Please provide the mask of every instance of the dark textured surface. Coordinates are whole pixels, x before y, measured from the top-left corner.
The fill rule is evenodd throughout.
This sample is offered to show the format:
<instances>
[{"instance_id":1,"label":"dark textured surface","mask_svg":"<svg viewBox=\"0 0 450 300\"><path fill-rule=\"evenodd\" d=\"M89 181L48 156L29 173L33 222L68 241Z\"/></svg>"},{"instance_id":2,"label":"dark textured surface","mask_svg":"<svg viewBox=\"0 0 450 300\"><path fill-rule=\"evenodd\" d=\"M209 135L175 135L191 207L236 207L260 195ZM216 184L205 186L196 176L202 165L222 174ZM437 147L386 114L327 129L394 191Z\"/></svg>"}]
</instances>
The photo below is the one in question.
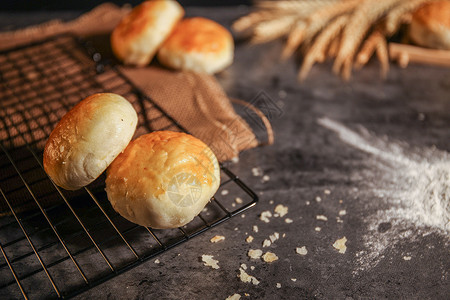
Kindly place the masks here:
<instances>
[{"instance_id":1,"label":"dark textured surface","mask_svg":"<svg viewBox=\"0 0 450 300\"><path fill-rule=\"evenodd\" d=\"M384 137L404 147L405 152L433 147L450 153L450 69L412 64L405 70L392 65L387 81L378 80L378 64L374 62L354 75L350 83L345 83L331 73L331 66L327 64L315 66L303 85L296 82L296 65L293 60L281 63L278 59L282 44L278 42L257 46L250 46L238 41L234 65L217 77L230 96L250 101L262 91L269 96L271 105L278 110L271 117L275 133L275 145L242 152L239 163L227 165L260 195L260 203L243 217L239 216L159 256L159 264L149 261L83 294L77 298L144 299L223 299L237 292L245 299L359 299L363 298L446 299L450 290L448 272L450 266L448 232L399 218L384 217L383 212L392 207L391 201L395 196L388 193L396 190L395 181L389 190L382 179L390 169L375 167L372 156L341 141L337 134L319 125L317 119L324 117L337 121L358 132L364 126L372 136ZM187 15L205 15L229 26L232 20L246 11L245 7L222 9L190 8ZM40 21L54 15L44 15L38 18L0 15L2 29L21 26L32 20ZM280 260L269 264L259 260L250 260L247 255L248 249L259 249L276 253ZM289 207L289 213L283 218L271 218L268 224L259 219L261 212L273 209L278 203ZM242 262L248 266L247 272L261 281L259 285L241 282L237 276ZM215 270L202 264L201 254L213 255L219 262L220 269ZM341 254L331 245L344 235L348 239L346 254ZM275 232L286 235L267 248L262 248L262 242ZM265 182L251 174L254 167L259 167L271 179ZM214 244L208 240L215 235L225 235L225 241ZM308 253L305 257L295 253L296 247L306 246ZM337 223L336 218L341 209L347 210L342 223ZM387 191L382 198L375 190L383 188ZM316 220L317 215L327 215L328 221ZM249 245L244 239L251 234L255 239ZM252 225L259 226L259 232L253 232ZM285 217L294 220L291 224L285 223ZM315 231L315 227L322 227L320 232ZM323 201L314 201L318 195Z\"/></svg>"}]
</instances>

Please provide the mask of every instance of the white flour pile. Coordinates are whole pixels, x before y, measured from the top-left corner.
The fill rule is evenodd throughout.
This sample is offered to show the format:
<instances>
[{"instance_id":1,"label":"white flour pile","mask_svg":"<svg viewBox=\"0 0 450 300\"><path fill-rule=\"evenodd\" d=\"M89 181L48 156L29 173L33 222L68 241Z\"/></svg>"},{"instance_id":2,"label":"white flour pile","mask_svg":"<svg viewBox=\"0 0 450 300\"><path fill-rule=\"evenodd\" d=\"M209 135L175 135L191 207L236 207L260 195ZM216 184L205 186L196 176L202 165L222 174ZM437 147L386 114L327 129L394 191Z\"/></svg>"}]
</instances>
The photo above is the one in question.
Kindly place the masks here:
<instances>
[{"instance_id":1,"label":"white flour pile","mask_svg":"<svg viewBox=\"0 0 450 300\"><path fill-rule=\"evenodd\" d=\"M423 149L419 151L410 149L405 154L406 148L397 143L388 142L370 134L364 128L358 133L333 120L326 118L321 118L317 122L324 127L337 133L342 141L356 148L373 155L373 159L369 161L383 173L381 180L375 182L374 192L377 196L386 200L391 206L390 210L380 211L375 215L365 219L368 224L369 232L364 238L367 250L357 254L360 265L359 271L375 266L383 257L383 251L388 247L405 238L412 239L428 234L425 229L430 227L435 231L441 232L448 237L450 229L450 156L447 152L434 149ZM383 233L378 232L378 224L389 221L392 225L392 229ZM408 221L413 224L412 228L406 230L404 226L395 226Z\"/></svg>"}]
</instances>

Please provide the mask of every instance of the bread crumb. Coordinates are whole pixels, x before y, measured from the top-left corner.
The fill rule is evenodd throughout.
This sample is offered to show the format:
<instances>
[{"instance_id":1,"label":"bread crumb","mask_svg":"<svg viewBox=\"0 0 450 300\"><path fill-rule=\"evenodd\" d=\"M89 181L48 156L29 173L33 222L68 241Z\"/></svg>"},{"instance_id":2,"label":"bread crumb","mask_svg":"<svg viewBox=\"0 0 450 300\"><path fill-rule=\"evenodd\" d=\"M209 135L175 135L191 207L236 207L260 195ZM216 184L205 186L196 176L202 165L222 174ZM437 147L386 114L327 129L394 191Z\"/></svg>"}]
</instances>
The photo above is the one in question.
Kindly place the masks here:
<instances>
[{"instance_id":1,"label":"bread crumb","mask_svg":"<svg viewBox=\"0 0 450 300\"><path fill-rule=\"evenodd\" d=\"M298 280L295 278L291 278L291 281L296 282Z\"/></svg>"},{"instance_id":2,"label":"bread crumb","mask_svg":"<svg viewBox=\"0 0 450 300\"><path fill-rule=\"evenodd\" d=\"M242 263L241 266L242 269L247 270L247 265L244 263Z\"/></svg>"},{"instance_id":3,"label":"bread crumb","mask_svg":"<svg viewBox=\"0 0 450 300\"><path fill-rule=\"evenodd\" d=\"M245 296L248 297L251 295L248 293L244 293Z\"/></svg>"},{"instance_id":4,"label":"bread crumb","mask_svg":"<svg viewBox=\"0 0 450 300\"><path fill-rule=\"evenodd\" d=\"M339 253L343 254L345 253L347 248L345 244L347 242L347 238L344 236L343 238L336 240L333 246L335 249L339 250Z\"/></svg>"},{"instance_id":5,"label":"bread crumb","mask_svg":"<svg viewBox=\"0 0 450 300\"><path fill-rule=\"evenodd\" d=\"M266 252L262 257L264 261L270 263L275 261L279 259L277 255L271 252Z\"/></svg>"},{"instance_id":6,"label":"bread crumb","mask_svg":"<svg viewBox=\"0 0 450 300\"><path fill-rule=\"evenodd\" d=\"M410 256L403 256L403 259L406 261L408 261L412 259L412 257Z\"/></svg>"},{"instance_id":7,"label":"bread crumb","mask_svg":"<svg viewBox=\"0 0 450 300\"><path fill-rule=\"evenodd\" d=\"M232 203L232 205L231 203L232 207L236 207L236 203Z\"/></svg>"},{"instance_id":8,"label":"bread crumb","mask_svg":"<svg viewBox=\"0 0 450 300\"><path fill-rule=\"evenodd\" d=\"M315 227L315 231L320 232L321 230L321 228L319 227Z\"/></svg>"},{"instance_id":9,"label":"bread crumb","mask_svg":"<svg viewBox=\"0 0 450 300\"><path fill-rule=\"evenodd\" d=\"M269 203L269 204L273 205L271 204L274 204L274 200L270 200Z\"/></svg>"},{"instance_id":10,"label":"bread crumb","mask_svg":"<svg viewBox=\"0 0 450 300\"><path fill-rule=\"evenodd\" d=\"M289 218L287 218L286 217L285 222L289 224L294 222L293 221L293 220Z\"/></svg>"},{"instance_id":11,"label":"bread crumb","mask_svg":"<svg viewBox=\"0 0 450 300\"><path fill-rule=\"evenodd\" d=\"M253 230L256 234L258 231L258 226L257 225L253 225Z\"/></svg>"},{"instance_id":12,"label":"bread crumb","mask_svg":"<svg viewBox=\"0 0 450 300\"><path fill-rule=\"evenodd\" d=\"M159 264L160 262L159 258L158 260L157 258L154 262L155 264Z\"/></svg>"},{"instance_id":13,"label":"bread crumb","mask_svg":"<svg viewBox=\"0 0 450 300\"><path fill-rule=\"evenodd\" d=\"M286 235L286 233L283 233L282 235L283 239Z\"/></svg>"},{"instance_id":14,"label":"bread crumb","mask_svg":"<svg viewBox=\"0 0 450 300\"><path fill-rule=\"evenodd\" d=\"M253 270L256 268L254 266L250 266L250 269Z\"/></svg>"},{"instance_id":15,"label":"bread crumb","mask_svg":"<svg viewBox=\"0 0 450 300\"><path fill-rule=\"evenodd\" d=\"M343 221L340 217L336 217L336 221L339 223L343 223Z\"/></svg>"},{"instance_id":16,"label":"bread crumb","mask_svg":"<svg viewBox=\"0 0 450 300\"><path fill-rule=\"evenodd\" d=\"M346 210L340 210L339 212L339 216L343 216L346 215Z\"/></svg>"},{"instance_id":17,"label":"bread crumb","mask_svg":"<svg viewBox=\"0 0 450 300\"><path fill-rule=\"evenodd\" d=\"M205 266L209 266L213 268L214 269L218 269L220 268L218 264L219 261L214 259L212 255L202 255L202 261L203 261Z\"/></svg>"},{"instance_id":18,"label":"bread crumb","mask_svg":"<svg viewBox=\"0 0 450 300\"><path fill-rule=\"evenodd\" d=\"M270 176L269 175L265 175L263 176L261 181L264 183L264 182L268 182L270 180Z\"/></svg>"},{"instance_id":19,"label":"bread crumb","mask_svg":"<svg viewBox=\"0 0 450 300\"><path fill-rule=\"evenodd\" d=\"M238 227L235 227L234 230L237 231L238 231Z\"/></svg>"},{"instance_id":20,"label":"bread crumb","mask_svg":"<svg viewBox=\"0 0 450 300\"><path fill-rule=\"evenodd\" d=\"M243 214L242 213L241 218L245 218L245 214Z\"/></svg>"},{"instance_id":21,"label":"bread crumb","mask_svg":"<svg viewBox=\"0 0 450 300\"><path fill-rule=\"evenodd\" d=\"M258 249L250 249L248 252L248 256L253 259L259 259L262 255L263 254L262 250Z\"/></svg>"},{"instance_id":22,"label":"bread crumb","mask_svg":"<svg viewBox=\"0 0 450 300\"><path fill-rule=\"evenodd\" d=\"M224 196L229 194L229 191L225 189L221 191L221 195L223 195Z\"/></svg>"},{"instance_id":23,"label":"bread crumb","mask_svg":"<svg viewBox=\"0 0 450 300\"><path fill-rule=\"evenodd\" d=\"M317 215L316 218L318 220L327 221L328 219L326 216L322 215Z\"/></svg>"},{"instance_id":24,"label":"bread crumb","mask_svg":"<svg viewBox=\"0 0 450 300\"><path fill-rule=\"evenodd\" d=\"M247 243L250 243L254 240L253 235L252 237L251 235L247 237L246 240Z\"/></svg>"},{"instance_id":25,"label":"bread crumb","mask_svg":"<svg viewBox=\"0 0 450 300\"><path fill-rule=\"evenodd\" d=\"M262 175L262 171L261 168L257 167L253 168L252 167L252 172L253 176L260 176Z\"/></svg>"},{"instance_id":26,"label":"bread crumb","mask_svg":"<svg viewBox=\"0 0 450 300\"><path fill-rule=\"evenodd\" d=\"M239 269L240 273L238 276L242 282L246 282L247 283L251 282L252 284L257 285L260 283L255 277L248 274L241 268Z\"/></svg>"},{"instance_id":27,"label":"bread crumb","mask_svg":"<svg viewBox=\"0 0 450 300\"><path fill-rule=\"evenodd\" d=\"M234 294L230 296L225 299L226 300L238 300L242 297L241 296L240 294Z\"/></svg>"},{"instance_id":28,"label":"bread crumb","mask_svg":"<svg viewBox=\"0 0 450 300\"><path fill-rule=\"evenodd\" d=\"M269 223L270 222L269 218L272 217L272 213L269 211L266 211L262 212L260 216L260 220L261 220L266 223Z\"/></svg>"},{"instance_id":29,"label":"bread crumb","mask_svg":"<svg viewBox=\"0 0 450 300\"><path fill-rule=\"evenodd\" d=\"M271 245L271 241L269 239L265 239L263 242L262 246L265 247L269 247Z\"/></svg>"},{"instance_id":30,"label":"bread crumb","mask_svg":"<svg viewBox=\"0 0 450 300\"><path fill-rule=\"evenodd\" d=\"M235 200L236 203L241 204L243 203L243 201L240 197L236 197Z\"/></svg>"},{"instance_id":31,"label":"bread crumb","mask_svg":"<svg viewBox=\"0 0 450 300\"><path fill-rule=\"evenodd\" d=\"M332 192L330 190L326 189L324 190L324 194L330 195L329 194Z\"/></svg>"},{"instance_id":32,"label":"bread crumb","mask_svg":"<svg viewBox=\"0 0 450 300\"><path fill-rule=\"evenodd\" d=\"M310 201L306 201L305 203L306 205L310 205Z\"/></svg>"},{"instance_id":33,"label":"bread crumb","mask_svg":"<svg viewBox=\"0 0 450 300\"><path fill-rule=\"evenodd\" d=\"M321 200L321 197L318 196L314 199L318 202L321 202L322 198Z\"/></svg>"},{"instance_id":34,"label":"bread crumb","mask_svg":"<svg viewBox=\"0 0 450 300\"><path fill-rule=\"evenodd\" d=\"M277 283L276 286L277 288L281 288L281 283Z\"/></svg>"},{"instance_id":35,"label":"bread crumb","mask_svg":"<svg viewBox=\"0 0 450 300\"><path fill-rule=\"evenodd\" d=\"M303 247L297 247L296 249L296 253L304 256L305 255L309 252L307 251L306 246L301 246Z\"/></svg>"},{"instance_id":36,"label":"bread crumb","mask_svg":"<svg viewBox=\"0 0 450 300\"><path fill-rule=\"evenodd\" d=\"M279 239L279 234L278 232L274 232L274 234L270 235L269 238L271 242L272 243L273 243L277 240Z\"/></svg>"},{"instance_id":37,"label":"bread crumb","mask_svg":"<svg viewBox=\"0 0 450 300\"><path fill-rule=\"evenodd\" d=\"M286 206L281 205L283 204L279 204L275 207L274 212L278 213L280 217L284 217L288 212L288 207Z\"/></svg>"},{"instance_id":38,"label":"bread crumb","mask_svg":"<svg viewBox=\"0 0 450 300\"><path fill-rule=\"evenodd\" d=\"M215 243L225 240L225 237L223 236L217 235L212 238L210 240L211 243Z\"/></svg>"}]
</instances>

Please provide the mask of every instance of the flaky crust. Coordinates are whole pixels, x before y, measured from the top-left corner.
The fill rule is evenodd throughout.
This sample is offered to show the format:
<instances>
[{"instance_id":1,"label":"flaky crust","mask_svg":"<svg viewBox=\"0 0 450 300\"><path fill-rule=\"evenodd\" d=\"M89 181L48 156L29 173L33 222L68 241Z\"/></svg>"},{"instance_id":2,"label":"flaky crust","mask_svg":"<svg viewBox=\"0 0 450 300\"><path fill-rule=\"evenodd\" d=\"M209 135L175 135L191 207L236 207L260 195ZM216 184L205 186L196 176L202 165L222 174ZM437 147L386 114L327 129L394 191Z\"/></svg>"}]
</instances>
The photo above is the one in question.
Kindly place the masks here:
<instances>
[{"instance_id":1,"label":"flaky crust","mask_svg":"<svg viewBox=\"0 0 450 300\"><path fill-rule=\"evenodd\" d=\"M56 184L64 189L75 190L87 185L97 178L127 145L133 136L137 125L137 114L131 104L124 98L118 95L110 93L102 93L89 96L74 107L62 118L51 133L44 150L43 161L45 171Z\"/></svg>"},{"instance_id":2,"label":"flaky crust","mask_svg":"<svg viewBox=\"0 0 450 300\"><path fill-rule=\"evenodd\" d=\"M168 131L157 131L140 137L130 143L123 153L117 157L107 170L106 189L108 198L113 207L117 212L130 221L141 225L159 229L168 228L173 228L185 225L198 215L218 189L220 182L220 172L218 163L214 154L202 141L188 134Z\"/></svg>"},{"instance_id":3,"label":"flaky crust","mask_svg":"<svg viewBox=\"0 0 450 300\"><path fill-rule=\"evenodd\" d=\"M150 1L146 1L135 7L129 14L125 16L112 32L111 37L111 46L115 56L126 64L140 66L144 66L148 64L154 56L158 48L171 32L175 25L184 16L184 9L174 0L154 0Z\"/></svg>"},{"instance_id":4,"label":"flaky crust","mask_svg":"<svg viewBox=\"0 0 450 300\"><path fill-rule=\"evenodd\" d=\"M409 34L410 37L413 42L421 46L438 49L445 49L450 50L450 1L441 1L437 2L433 2L425 5L418 9L413 15L410 27Z\"/></svg>"},{"instance_id":5,"label":"flaky crust","mask_svg":"<svg viewBox=\"0 0 450 300\"><path fill-rule=\"evenodd\" d=\"M234 44L232 36L228 30L219 24L209 19L198 17L185 19L177 24L174 30L162 45L158 52L157 58L163 64L171 68L198 72L213 73L221 71L232 63L234 54Z\"/></svg>"}]
</instances>

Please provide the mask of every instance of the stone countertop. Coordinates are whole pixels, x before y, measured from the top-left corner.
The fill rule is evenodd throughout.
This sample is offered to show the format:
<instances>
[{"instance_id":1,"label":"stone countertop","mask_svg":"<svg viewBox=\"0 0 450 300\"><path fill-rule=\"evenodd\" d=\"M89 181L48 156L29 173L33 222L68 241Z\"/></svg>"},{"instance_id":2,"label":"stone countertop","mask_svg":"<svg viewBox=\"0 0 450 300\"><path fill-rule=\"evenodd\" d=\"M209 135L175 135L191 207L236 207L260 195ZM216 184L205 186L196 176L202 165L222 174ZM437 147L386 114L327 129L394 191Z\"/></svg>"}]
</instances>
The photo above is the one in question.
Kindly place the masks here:
<instances>
[{"instance_id":1,"label":"stone countertop","mask_svg":"<svg viewBox=\"0 0 450 300\"><path fill-rule=\"evenodd\" d=\"M435 196L439 199L449 201L450 103L450 69L414 64L402 69L393 64L386 80L379 79L379 67L376 60L355 73L348 84L331 73L331 63L316 65L302 85L296 81L297 64L294 59L280 62L281 42L253 46L237 39L234 65L217 77L229 96L252 102L268 113L275 133L274 145L242 152L238 163L226 163L228 167L260 196L257 206L209 231L158 256L159 263L150 260L78 296L79 299L224 299L236 293L247 299L358 299L365 298L444 299L448 295L450 262L448 233L445 229L445 219L428 208L429 199ZM247 7L227 8L188 8L187 16L207 16L227 26L237 17L248 11ZM15 28L53 18L56 13L43 13L27 19L25 14L10 14L0 13L1 28ZM259 249L275 253L279 259L271 263L250 259L247 255L248 249ZM270 217L267 223L259 219L262 212L269 211L273 214L278 203L289 208L286 216ZM259 280L259 285L241 282L238 276L241 263L247 266L246 272ZM213 255L221 267L217 270L203 265L202 254ZM341 253L332 245L344 236L347 240L345 253ZM263 241L276 232L281 236L269 247L262 247ZM214 235L223 235L227 239L218 243L210 243ZM305 246L307 255L296 254L296 249ZM66 11L64 18L69 19L80 14ZM254 175L254 168L259 168L266 177ZM252 243L245 242L249 234L255 238Z\"/></svg>"}]
</instances>

